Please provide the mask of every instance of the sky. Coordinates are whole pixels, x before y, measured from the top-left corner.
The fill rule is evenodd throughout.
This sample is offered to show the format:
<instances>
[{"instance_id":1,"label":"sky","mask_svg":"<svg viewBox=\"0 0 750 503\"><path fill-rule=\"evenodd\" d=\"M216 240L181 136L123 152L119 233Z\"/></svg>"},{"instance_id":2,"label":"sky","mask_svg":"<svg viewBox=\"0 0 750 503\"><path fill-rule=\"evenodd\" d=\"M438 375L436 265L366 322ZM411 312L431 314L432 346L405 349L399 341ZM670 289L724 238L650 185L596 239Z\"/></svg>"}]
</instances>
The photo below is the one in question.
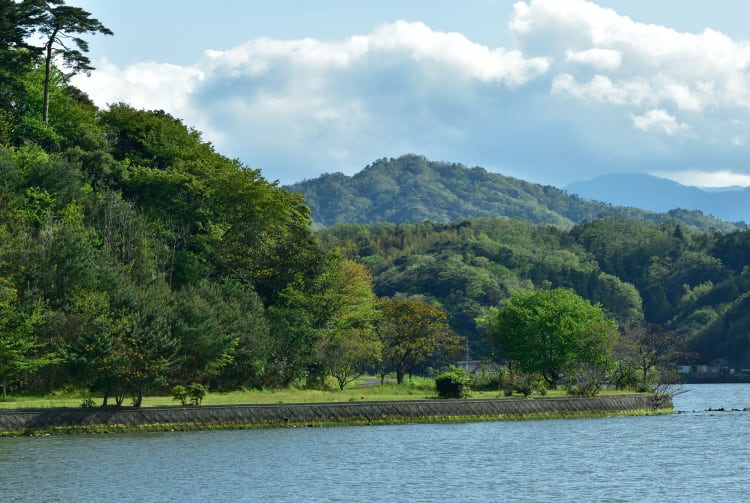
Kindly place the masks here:
<instances>
[{"instance_id":1,"label":"sky","mask_svg":"<svg viewBox=\"0 0 750 503\"><path fill-rule=\"evenodd\" d=\"M164 110L198 131L221 153L284 185L338 171L351 176L376 160L414 153L435 161L457 162L533 182L560 187L606 174L646 173L701 187L750 186L750 6L746 0L523 0L314 0L70 0L66 3L84 8L114 32L114 36L89 36L90 57L97 70L72 81L101 107L124 101L137 109Z\"/></svg>"}]
</instances>

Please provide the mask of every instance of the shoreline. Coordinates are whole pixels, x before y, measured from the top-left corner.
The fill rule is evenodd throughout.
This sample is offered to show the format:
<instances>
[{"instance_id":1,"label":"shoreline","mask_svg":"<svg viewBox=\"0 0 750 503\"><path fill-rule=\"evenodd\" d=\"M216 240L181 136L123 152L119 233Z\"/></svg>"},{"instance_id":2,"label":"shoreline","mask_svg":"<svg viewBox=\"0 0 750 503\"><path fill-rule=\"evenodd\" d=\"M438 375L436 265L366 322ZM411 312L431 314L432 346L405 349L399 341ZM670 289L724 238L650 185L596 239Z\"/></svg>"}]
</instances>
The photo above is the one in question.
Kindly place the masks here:
<instances>
[{"instance_id":1,"label":"shoreline","mask_svg":"<svg viewBox=\"0 0 750 503\"><path fill-rule=\"evenodd\" d=\"M442 399L409 401L275 404L271 405L182 406L140 408L124 407L90 408L17 409L0 411L0 436L11 436L74 433L109 433L135 431L153 431L307 427L489 421L578 418L607 416L668 414L674 412L671 396L640 394L588 398L556 397L442 400Z\"/></svg>"}]
</instances>

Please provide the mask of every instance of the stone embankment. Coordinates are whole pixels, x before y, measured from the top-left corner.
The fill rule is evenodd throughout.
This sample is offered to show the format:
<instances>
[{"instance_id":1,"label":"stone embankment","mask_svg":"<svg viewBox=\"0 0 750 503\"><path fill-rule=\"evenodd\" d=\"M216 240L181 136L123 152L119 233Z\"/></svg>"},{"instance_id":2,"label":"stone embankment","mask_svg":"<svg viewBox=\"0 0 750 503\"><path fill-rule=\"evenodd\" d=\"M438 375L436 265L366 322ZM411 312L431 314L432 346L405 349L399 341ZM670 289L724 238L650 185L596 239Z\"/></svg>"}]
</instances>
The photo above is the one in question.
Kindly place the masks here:
<instances>
[{"instance_id":1,"label":"stone embankment","mask_svg":"<svg viewBox=\"0 0 750 503\"><path fill-rule=\"evenodd\" d=\"M543 398L523 399L517 398L466 400L437 400L256 405L139 408L119 407L95 408L61 408L0 411L0 434L9 435L64 432L146 431L151 430L241 428L409 423L414 422L440 422L558 417L581 417L605 415L664 413L671 412L673 407L670 396L629 395L586 398Z\"/></svg>"}]
</instances>

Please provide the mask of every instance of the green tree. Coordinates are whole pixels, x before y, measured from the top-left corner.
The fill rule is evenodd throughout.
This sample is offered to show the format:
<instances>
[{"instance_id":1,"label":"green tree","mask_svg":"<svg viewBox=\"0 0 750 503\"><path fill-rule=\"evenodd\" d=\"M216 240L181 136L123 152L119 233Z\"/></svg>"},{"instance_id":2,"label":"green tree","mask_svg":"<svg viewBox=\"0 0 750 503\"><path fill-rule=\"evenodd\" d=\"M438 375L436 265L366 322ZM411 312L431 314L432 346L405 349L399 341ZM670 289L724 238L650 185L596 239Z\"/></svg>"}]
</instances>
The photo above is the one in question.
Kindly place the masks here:
<instances>
[{"instance_id":1,"label":"green tree","mask_svg":"<svg viewBox=\"0 0 750 503\"><path fill-rule=\"evenodd\" d=\"M175 304L173 312L173 333L179 344L178 360L175 374L178 381L185 382L199 382L213 385L212 380L222 372L223 368L232 363L234 355L242 335L237 329L242 326L239 319L243 314L237 303L231 297L226 298L220 285L204 281L198 285L185 287L175 295Z\"/></svg>"},{"instance_id":2,"label":"green tree","mask_svg":"<svg viewBox=\"0 0 750 503\"><path fill-rule=\"evenodd\" d=\"M419 301L382 298L377 301L381 315L376 324L376 332L380 340L383 363L389 364L396 372L397 384L403 383L404 376L419 364L427 361L432 357L459 354L463 347L463 338L457 335L446 322L446 315L444 311Z\"/></svg>"},{"instance_id":3,"label":"green tree","mask_svg":"<svg viewBox=\"0 0 750 503\"><path fill-rule=\"evenodd\" d=\"M37 31L43 36L45 41L43 45L45 65L43 120L45 128L48 124L49 108L49 89L52 72L53 56L60 56L63 62L63 66L77 73L82 72L88 72L94 69L89 58L85 54L89 49L88 42L79 35L99 33L112 36L112 31L103 25L99 20L92 18L90 13L81 8L65 5L63 0L43 0L40 18L37 22Z\"/></svg>"},{"instance_id":4,"label":"green tree","mask_svg":"<svg viewBox=\"0 0 750 503\"><path fill-rule=\"evenodd\" d=\"M340 390L344 389L346 385L359 378L363 373L366 365L375 362L379 356L379 347L372 334L361 330L349 330L347 331L336 331L332 333L319 343L316 349L316 353L326 372L336 380Z\"/></svg>"},{"instance_id":5,"label":"green tree","mask_svg":"<svg viewBox=\"0 0 750 503\"><path fill-rule=\"evenodd\" d=\"M127 358L122 351L123 346L120 342L127 330L127 321L121 318L111 304L107 292L85 291L73 296L70 309L67 313L67 323L75 327L76 336L62 344L64 359L69 375L75 384L82 386L93 392L101 392L103 397L102 406L107 406L110 397L114 398L117 405L121 405L125 397L126 387L124 377Z\"/></svg>"},{"instance_id":6,"label":"green tree","mask_svg":"<svg viewBox=\"0 0 750 503\"><path fill-rule=\"evenodd\" d=\"M127 358L121 376L128 386L128 390L133 394L134 406L140 407L145 392L149 389L164 387L167 383L167 378L177 359L179 344L174 337L169 323L171 318L169 308L171 304L166 286L158 285L148 286L138 292L138 303L133 311L126 315L127 328L118 340L118 350Z\"/></svg>"},{"instance_id":7,"label":"green tree","mask_svg":"<svg viewBox=\"0 0 750 503\"><path fill-rule=\"evenodd\" d=\"M35 306L30 310L25 308L19 301L15 289L3 282L0 286L0 384L3 388L3 395L5 395L9 381L24 373L30 373L53 362L55 358L49 353L41 351L41 345L36 339L34 332L35 325L39 323L41 316L40 306Z\"/></svg>"},{"instance_id":8,"label":"green tree","mask_svg":"<svg viewBox=\"0 0 750 503\"><path fill-rule=\"evenodd\" d=\"M340 261L339 256L335 255L326 278L327 285L319 302L320 307L326 306L330 311L323 335L316 348L319 360L327 373L336 379L341 390L350 382L356 379L362 374L365 364L375 362L379 355L379 346L374 334L374 325L376 314L374 307L375 297L372 290L370 273L364 265L348 260Z\"/></svg>"},{"instance_id":9,"label":"green tree","mask_svg":"<svg viewBox=\"0 0 750 503\"><path fill-rule=\"evenodd\" d=\"M610 364L610 357L616 332L616 325L606 318L599 305L593 305L570 290L556 289L519 292L514 293L506 304L501 307L493 324L489 327L491 336L500 344L508 358L518 363L523 371L540 373L552 389L556 388L561 374L575 372L583 367L601 368Z\"/></svg>"},{"instance_id":10,"label":"green tree","mask_svg":"<svg viewBox=\"0 0 750 503\"><path fill-rule=\"evenodd\" d=\"M37 21L36 16L37 10L33 1L26 0L19 2L12 0L0 0L0 144L6 144L9 140L10 130L14 121L12 112L13 104L24 101L24 88L22 76L27 72L38 50L27 42L29 36L33 31Z\"/></svg>"}]
</instances>

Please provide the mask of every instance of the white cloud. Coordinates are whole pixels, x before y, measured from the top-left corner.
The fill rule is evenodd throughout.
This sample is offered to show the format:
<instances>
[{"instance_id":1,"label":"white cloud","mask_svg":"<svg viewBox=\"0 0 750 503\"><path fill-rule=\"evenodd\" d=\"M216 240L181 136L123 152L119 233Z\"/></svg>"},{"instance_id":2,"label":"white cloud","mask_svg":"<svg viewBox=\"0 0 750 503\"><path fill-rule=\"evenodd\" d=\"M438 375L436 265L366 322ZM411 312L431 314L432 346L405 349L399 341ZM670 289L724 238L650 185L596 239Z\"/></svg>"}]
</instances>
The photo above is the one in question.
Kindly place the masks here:
<instances>
[{"instance_id":1,"label":"white cloud","mask_svg":"<svg viewBox=\"0 0 750 503\"><path fill-rule=\"evenodd\" d=\"M651 110L640 116L631 116L634 124L637 129L648 132L662 132L671 136L688 129L687 125L678 122L675 117L663 110Z\"/></svg>"},{"instance_id":2,"label":"white cloud","mask_svg":"<svg viewBox=\"0 0 750 503\"><path fill-rule=\"evenodd\" d=\"M186 113L189 108L189 95L194 92L205 76L199 68L149 62L137 63L122 70L104 60L98 64L98 69L91 78L81 74L75 77L75 83L87 91L97 103L104 105L125 100L134 107L141 107L170 110L174 113Z\"/></svg>"},{"instance_id":3,"label":"white cloud","mask_svg":"<svg viewBox=\"0 0 750 503\"><path fill-rule=\"evenodd\" d=\"M596 75L589 82L580 84L572 74L564 73L554 78L551 88L552 93L564 93L585 101L593 100L598 102L611 104L636 106L656 104L658 100L654 99L654 94L648 82L643 79L634 79L630 82L617 84L605 75Z\"/></svg>"},{"instance_id":4,"label":"white cloud","mask_svg":"<svg viewBox=\"0 0 750 503\"><path fill-rule=\"evenodd\" d=\"M515 3L507 26L514 38L514 46L493 48L475 43L467 35L436 31L420 22L395 21L340 41L256 39L225 50L210 50L190 67L146 62L119 68L103 60L90 78L78 76L73 81L101 106L122 100L138 108L164 109L200 130L223 153L260 169L268 176L289 183L333 171L354 172L378 158L414 152L431 158L482 165L530 180L560 185L599 174L600 168L621 171L657 165L664 171L681 171L707 165L733 166L737 173L748 156L746 139L750 132L750 45L710 30L695 34L638 22L586 0L534 0Z\"/></svg>"},{"instance_id":5,"label":"white cloud","mask_svg":"<svg viewBox=\"0 0 750 503\"><path fill-rule=\"evenodd\" d=\"M418 150L433 142L459 141L469 135L474 112L485 113L486 98L504 89L516 89L544 75L550 67L548 57L525 58L519 50L493 49L474 43L462 34L437 32L422 23L395 22L376 27L368 36L355 36L337 43L312 39L292 40L256 39L224 51L207 50L201 60L188 67L146 62L120 69L104 61L90 79L77 78L75 82L100 105L122 100L138 108L166 110L203 131L208 139L231 155L271 159L273 151L304 158L312 154L331 154L329 170L349 170L381 156L384 146ZM372 151L371 158L361 159L363 150Z\"/></svg>"},{"instance_id":6,"label":"white cloud","mask_svg":"<svg viewBox=\"0 0 750 503\"><path fill-rule=\"evenodd\" d=\"M687 171L665 172L654 172L653 175L672 180L687 186L710 188L741 186L745 187L750 186L750 175L746 174L733 172L728 170L711 171L685 170Z\"/></svg>"},{"instance_id":7,"label":"white cloud","mask_svg":"<svg viewBox=\"0 0 750 503\"><path fill-rule=\"evenodd\" d=\"M633 85L648 90L648 98L654 106L673 106L683 110L702 110L708 108L729 106L750 109L750 43L734 41L721 33L708 29L699 34L681 33L667 27L635 22L629 18L585 0L534 0L528 3L521 2L515 6L510 28L519 38L522 45L533 52L543 50L548 56L556 54L564 73L575 74L575 68L567 67L563 63L588 63L600 71L610 71L611 96L630 96ZM641 103L644 98L638 92L636 100L611 99L611 102L628 105ZM568 86L557 90L567 90L580 99L587 98L582 89Z\"/></svg>"},{"instance_id":8,"label":"white cloud","mask_svg":"<svg viewBox=\"0 0 750 503\"><path fill-rule=\"evenodd\" d=\"M615 70L621 66L622 60L622 52L617 50L594 48L581 51L566 50L566 61L586 64L601 70Z\"/></svg>"}]
</instances>

